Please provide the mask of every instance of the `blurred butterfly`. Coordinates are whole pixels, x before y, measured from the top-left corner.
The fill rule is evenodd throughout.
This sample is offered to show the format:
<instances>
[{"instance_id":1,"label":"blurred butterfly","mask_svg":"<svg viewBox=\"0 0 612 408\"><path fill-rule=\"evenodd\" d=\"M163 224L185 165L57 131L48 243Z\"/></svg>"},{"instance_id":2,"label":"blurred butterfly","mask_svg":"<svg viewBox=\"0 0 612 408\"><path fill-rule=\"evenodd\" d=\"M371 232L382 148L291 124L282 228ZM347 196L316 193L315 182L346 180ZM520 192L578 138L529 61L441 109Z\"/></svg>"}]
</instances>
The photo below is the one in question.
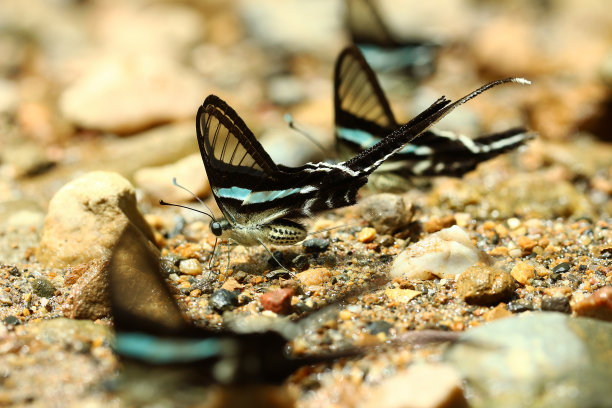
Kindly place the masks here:
<instances>
[{"instance_id":1,"label":"blurred butterfly","mask_svg":"<svg viewBox=\"0 0 612 408\"><path fill-rule=\"evenodd\" d=\"M431 41L416 39L399 40L391 34L380 15L376 7L369 0L347 0L346 20L352 42L357 45L372 68L378 72L402 72L415 79L421 79L433 74L436 55L440 45Z\"/></svg>"},{"instance_id":2,"label":"blurred butterfly","mask_svg":"<svg viewBox=\"0 0 612 408\"><path fill-rule=\"evenodd\" d=\"M448 131L430 129L423 132L420 136L404 146L394 155L388 158L376 173L375 188L384 190L393 189L405 189L408 179L419 176L450 176L459 177L472 170L480 163L520 146L534 136L523 128L513 128L502 132L481 136L474 139ZM374 73L359 50L354 46L349 46L342 51L336 62L334 77L335 132L337 149L341 157L351 157L370 148L386 138L401 127L397 122L391 110L390 106ZM528 83L527 81L516 79L516 82Z\"/></svg>"},{"instance_id":3,"label":"blurred butterfly","mask_svg":"<svg viewBox=\"0 0 612 408\"><path fill-rule=\"evenodd\" d=\"M348 78L337 85L337 125L343 141L355 136L358 140L364 135L380 136L378 141L360 149L352 158L340 163L310 163L297 167L288 167L274 162L236 112L226 103L214 95L208 96L198 111L196 121L198 143L213 195L223 215L223 219L211 221L210 228L214 235L248 246L260 244L267 250L266 244L287 245L296 243L306 238L306 228L296 220L328 210L355 204L358 190L368 181L368 177L388 159L398 154L406 145L455 108L490 88L503 83L513 82L525 84L530 82L520 78L510 78L489 83L454 102L442 97L406 124L398 126L394 123L387 126L376 120L378 110L387 110L382 113L391 118L386 102L371 106L361 103L362 99L357 94L357 112L340 101L349 101L346 85L351 86L355 83L367 91L375 82L355 79L351 71L359 65L346 66L342 57L335 77Z\"/></svg>"},{"instance_id":4,"label":"blurred butterfly","mask_svg":"<svg viewBox=\"0 0 612 408\"><path fill-rule=\"evenodd\" d=\"M153 249L147 254L147 248L134 244L143 241L133 229L126 229L120 240L108 265L111 303L115 334L114 349L123 366L123 377L118 386L128 388L151 387L161 388L168 392L175 391L172 387L202 386L213 384L228 386L276 385L282 383L300 367L333 361L341 357L357 355L352 351L341 352L293 358L288 351L286 332L267 329L259 332L239 333L227 330L211 330L199 327L187 321L162 277L157 251Z\"/></svg>"}]
</instances>

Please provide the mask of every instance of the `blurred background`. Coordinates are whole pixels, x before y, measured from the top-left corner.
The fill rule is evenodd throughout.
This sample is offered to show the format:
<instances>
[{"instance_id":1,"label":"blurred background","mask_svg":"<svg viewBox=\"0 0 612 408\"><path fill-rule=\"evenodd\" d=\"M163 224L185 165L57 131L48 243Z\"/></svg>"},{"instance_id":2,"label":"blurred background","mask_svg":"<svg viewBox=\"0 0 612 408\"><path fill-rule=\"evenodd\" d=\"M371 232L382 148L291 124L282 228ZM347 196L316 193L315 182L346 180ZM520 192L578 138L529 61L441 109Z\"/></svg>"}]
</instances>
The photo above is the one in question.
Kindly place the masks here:
<instances>
[{"instance_id":1,"label":"blurred background","mask_svg":"<svg viewBox=\"0 0 612 408\"><path fill-rule=\"evenodd\" d=\"M207 195L208 188L195 139L194 118L198 107L209 93L217 94L235 108L277 161L293 165L324 158L312 143L287 127L282 115L289 112L298 125L333 151L332 75L335 58L352 37L347 20L347 2L339 0L148 1L4 0L0 1L0 201L28 201L44 207L55 191L70 179L94 169L115 170L133 181L146 201L179 200L188 198L170 184L173 176L200 195ZM600 192L600 202L605 205L611 193L612 89L612 14L607 0L439 1L434 2L378 0L372 2L391 34L398 39L436 44L431 70L417 74L382 76L382 83L397 116L403 123L443 94L453 100L489 80L521 75L533 81L532 87L502 87L480 97L451 115L441 126L473 135L523 124L540 134L521 165L527 171L551 167L573 179L584 177Z\"/></svg>"}]
</instances>

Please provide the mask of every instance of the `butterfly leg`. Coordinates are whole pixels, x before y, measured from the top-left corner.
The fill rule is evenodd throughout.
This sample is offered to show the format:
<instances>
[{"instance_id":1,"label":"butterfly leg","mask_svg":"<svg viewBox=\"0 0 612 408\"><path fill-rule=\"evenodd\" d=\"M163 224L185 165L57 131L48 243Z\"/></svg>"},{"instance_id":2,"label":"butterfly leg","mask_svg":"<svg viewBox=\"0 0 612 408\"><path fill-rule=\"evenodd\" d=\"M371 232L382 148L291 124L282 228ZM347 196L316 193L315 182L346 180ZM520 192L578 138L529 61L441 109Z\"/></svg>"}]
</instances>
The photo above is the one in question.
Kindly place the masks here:
<instances>
[{"instance_id":1,"label":"butterfly leg","mask_svg":"<svg viewBox=\"0 0 612 408\"><path fill-rule=\"evenodd\" d=\"M281 268L287 272L293 277L295 277L295 274L291 271L282 265L282 264L274 255L270 250L264 243L261 239L257 238L258 241L264 248L273 259L279 264Z\"/></svg>"}]
</instances>

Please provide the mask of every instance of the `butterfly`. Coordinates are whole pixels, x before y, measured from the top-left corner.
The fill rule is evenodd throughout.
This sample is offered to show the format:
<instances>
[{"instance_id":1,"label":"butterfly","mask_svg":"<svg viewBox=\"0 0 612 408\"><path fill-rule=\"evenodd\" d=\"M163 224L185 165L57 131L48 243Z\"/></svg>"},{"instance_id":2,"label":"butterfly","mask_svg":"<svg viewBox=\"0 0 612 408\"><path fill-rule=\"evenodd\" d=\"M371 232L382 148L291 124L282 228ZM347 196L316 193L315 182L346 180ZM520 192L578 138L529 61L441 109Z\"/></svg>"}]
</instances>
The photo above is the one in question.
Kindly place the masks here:
<instances>
[{"instance_id":1,"label":"butterfly","mask_svg":"<svg viewBox=\"0 0 612 408\"><path fill-rule=\"evenodd\" d=\"M516 148L532 138L533 134L522 128L517 127L502 132L481 136L474 139L448 131L430 129L425 131L387 160L377 172L376 186L380 189L405 189L406 180L419 176L450 176L459 177L472 170L480 163L508 151ZM334 76L334 101L336 146L341 157L350 157L368 149L386 138L401 127L397 122L373 70L357 47L349 46L342 51L336 62Z\"/></svg>"},{"instance_id":2,"label":"butterfly","mask_svg":"<svg viewBox=\"0 0 612 408\"><path fill-rule=\"evenodd\" d=\"M358 46L371 66L378 72L392 72L397 71L402 72L415 79L422 79L432 74L434 70L436 55L440 45L432 41L417 39L398 40L389 31L376 7L369 0L347 0L346 20L352 42Z\"/></svg>"},{"instance_id":3,"label":"butterfly","mask_svg":"<svg viewBox=\"0 0 612 408\"><path fill-rule=\"evenodd\" d=\"M228 330L214 330L198 327L187 321L163 279L157 253L146 255L146 248L134 248L134 242L141 240L132 229L127 229L120 238L108 265L111 308L114 322L115 338L114 349L129 374L140 368L140 374L147 371L163 373L173 372L175 376L195 384L251 385L256 384L280 384L300 367L333 361L341 357L355 356L356 352L348 351L293 358L287 351L287 338L281 332L269 329L258 332L239 333Z\"/></svg>"},{"instance_id":4,"label":"butterfly","mask_svg":"<svg viewBox=\"0 0 612 408\"><path fill-rule=\"evenodd\" d=\"M310 163L297 167L292 167L276 164L270 157L241 118L228 104L215 95L208 96L198 110L196 120L197 137L200 151L215 200L223 215L221 220L212 219L210 229L215 236L233 241L245 246L261 244L267 250L266 244L285 245L294 244L303 240L307 233L305 227L298 221L324 211L356 204L357 191L368 181L368 177L387 160L400 152L407 143L411 142L452 110L483 92L497 85L511 82L525 84L530 82L521 78L510 78L489 83L454 102L442 97L414 118L402 126L386 125L376 119L378 110L388 109L388 104L374 104L369 111L361 104L362 111L353 112L345 108L337 110L337 123L344 126L339 133L346 135L344 128L358 135L368 132L374 135L381 135L380 140L357 152L351 159L338 163ZM353 78L351 73L345 71L345 64L341 63L338 70L343 78ZM361 81L362 86L372 86L373 81ZM338 95L343 94L344 86L340 83Z\"/></svg>"}]
</instances>

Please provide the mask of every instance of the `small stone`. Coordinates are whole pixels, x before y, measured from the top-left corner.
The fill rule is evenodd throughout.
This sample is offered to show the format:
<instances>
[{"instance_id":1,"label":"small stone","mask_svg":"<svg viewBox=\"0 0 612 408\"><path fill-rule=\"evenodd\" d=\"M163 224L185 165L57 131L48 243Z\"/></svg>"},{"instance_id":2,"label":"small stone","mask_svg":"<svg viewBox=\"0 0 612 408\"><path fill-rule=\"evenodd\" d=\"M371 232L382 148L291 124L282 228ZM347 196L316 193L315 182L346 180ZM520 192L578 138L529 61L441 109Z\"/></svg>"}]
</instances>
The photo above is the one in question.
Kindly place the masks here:
<instances>
[{"instance_id":1,"label":"small stone","mask_svg":"<svg viewBox=\"0 0 612 408\"><path fill-rule=\"evenodd\" d=\"M537 241L534 240L526 236L520 236L517 240L518 245L522 248L521 249L527 253L530 253L537 244Z\"/></svg>"},{"instance_id":2,"label":"small stone","mask_svg":"<svg viewBox=\"0 0 612 408\"><path fill-rule=\"evenodd\" d=\"M326 268L312 268L297 274L297 278L300 283L305 286L318 285L322 285L331 280L332 274L330 270Z\"/></svg>"},{"instance_id":3,"label":"small stone","mask_svg":"<svg viewBox=\"0 0 612 408\"><path fill-rule=\"evenodd\" d=\"M40 297L49 298L54 296L56 288L54 286L50 281L44 278L36 278L31 284L34 293Z\"/></svg>"},{"instance_id":4,"label":"small stone","mask_svg":"<svg viewBox=\"0 0 612 408\"><path fill-rule=\"evenodd\" d=\"M303 241L302 244L303 248L308 252L322 252L328 249L330 244L329 240L321 238L311 238Z\"/></svg>"},{"instance_id":5,"label":"small stone","mask_svg":"<svg viewBox=\"0 0 612 408\"><path fill-rule=\"evenodd\" d=\"M234 293L229 291L225 289L219 289L212 294L210 300L210 304L213 309L219 313L226 311L231 310L238 305L238 297Z\"/></svg>"},{"instance_id":6,"label":"small stone","mask_svg":"<svg viewBox=\"0 0 612 408\"><path fill-rule=\"evenodd\" d=\"M68 296L62 307L65 317L76 319L87 319L94 320L111 316L111 311L110 302L108 262L97 260L79 267L84 270L76 282L72 287Z\"/></svg>"},{"instance_id":7,"label":"small stone","mask_svg":"<svg viewBox=\"0 0 612 408\"><path fill-rule=\"evenodd\" d=\"M454 278L469 267L479 262L489 263L489 258L487 254L477 249L466 232L458 226L454 226L428 236L422 240L412 245L398 255L393 264L390 274L393 278L402 277L409 279L415 279Z\"/></svg>"},{"instance_id":8,"label":"small stone","mask_svg":"<svg viewBox=\"0 0 612 408\"><path fill-rule=\"evenodd\" d=\"M527 262L519 262L512 268L511 273L512 277L518 282L523 285L526 285L529 281L535 277L535 267Z\"/></svg>"},{"instance_id":9,"label":"small stone","mask_svg":"<svg viewBox=\"0 0 612 408\"><path fill-rule=\"evenodd\" d=\"M449 365L443 364L417 364L410 367L407 371L401 372L390 378L384 380L369 393L367 397L358 407L363 408L376 408L380 407L391 408L441 408L446 407L467 408L468 404L462 390L461 378L456 369Z\"/></svg>"},{"instance_id":10,"label":"small stone","mask_svg":"<svg viewBox=\"0 0 612 408\"><path fill-rule=\"evenodd\" d=\"M510 302L507 307L508 311L509 311L513 313L520 313L528 311L531 311L536 309L533 304L529 301L525 299L517 299L517 300Z\"/></svg>"},{"instance_id":11,"label":"small stone","mask_svg":"<svg viewBox=\"0 0 612 408\"><path fill-rule=\"evenodd\" d=\"M21 322L16 316L10 315L8 316L6 316L3 320L4 324L8 325L12 325L14 326L22 323Z\"/></svg>"},{"instance_id":12,"label":"small stone","mask_svg":"<svg viewBox=\"0 0 612 408\"><path fill-rule=\"evenodd\" d=\"M386 321L384 321L378 320L380 321L375 321L371 322L366 325L366 329L370 334L375 335L379 334L380 333L384 333L388 335L390 330L393 326L394 325Z\"/></svg>"},{"instance_id":13,"label":"small stone","mask_svg":"<svg viewBox=\"0 0 612 408\"><path fill-rule=\"evenodd\" d=\"M240 291L244 288L244 285L240 284L234 277L230 277L225 280L225 281L222 286L222 289L225 289L231 292L233 292L237 290Z\"/></svg>"},{"instance_id":14,"label":"small stone","mask_svg":"<svg viewBox=\"0 0 612 408\"><path fill-rule=\"evenodd\" d=\"M395 244L395 240L393 236L389 235L385 235L380 238L380 245L382 245L384 247L390 247L394 245Z\"/></svg>"},{"instance_id":15,"label":"small stone","mask_svg":"<svg viewBox=\"0 0 612 408\"><path fill-rule=\"evenodd\" d=\"M483 264L476 264L463 272L457 279L457 294L469 304L489 306L487 305L494 305L500 302L508 300L513 294L515 287L514 281L509 274L499 269Z\"/></svg>"},{"instance_id":16,"label":"small stone","mask_svg":"<svg viewBox=\"0 0 612 408\"><path fill-rule=\"evenodd\" d=\"M521 222L518 218L512 217L507 220L508 227L512 230L514 230L520 227L521 223Z\"/></svg>"},{"instance_id":17,"label":"small stone","mask_svg":"<svg viewBox=\"0 0 612 408\"><path fill-rule=\"evenodd\" d=\"M389 299L397 301L399 303L406 303L408 302L422 293L419 291L408 289L392 289L390 288L385 290L385 294Z\"/></svg>"},{"instance_id":18,"label":"small stone","mask_svg":"<svg viewBox=\"0 0 612 408\"><path fill-rule=\"evenodd\" d=\"M265 293L260 296L260 301L264 309L271 311L277 314L282 314L284 315L290 313L291 307L291 300L295 293L295 290L292 288L284 288Z\"/></svg>"},{"instance_id":19,"label":"small stone","mask_svg":"<svg viewBox=\"0 0 612 408\"><path fill-rule=\"evenodd\" d=\"M561 296L544 296L541 301L541 309L545 311L552 311L564 313L571 313L570 301L567 297Z\"/></svg>"},{"instance_id":20,"label":"small stone","mask_svg":"<svg viewBox=\"0 0 612 408\"><path fill-rule=\"evenodd\" d=\"M489 311L487 311L483 316L484 318L487 322L504 318L512 316L512 312L511 312L507 309L505 304L501 303Z\"/></svg>"},{"instance_id":21,"label":"small stone","mask_svg":"<svg viewBox=\"0 0 612 408\"><path fill-rule=\"evenodd\" d=\"M179 269L181 273L194 276L202 273L202 266L200 262L196 259L189 259L181 260L179 264Z\"/></svg>"},{"instance_id":22,"label":"small stone","mask_svg":"<svg viewBox=\"0 0 612 408\"><path fill-rule=\"evenodd\" d=\"M368 243L373 241L376 235L376 229L368 227L361 229L357 235L357 240L360 242L364 243Z\"/></svg>"},{"instance_id":23,"label":"small stone","mask_svg":"<svg viewBox=\"0 0 612 408\"><path fill-rule=\"evenodd\" d=\"M298 270L302 270L302 271L308 268L309 266L309 257L303 254L301 254L297 256L292 260L292 265Z\"/></svg>"},{"instance_id":24,"label":"small stone","mask_svg":"<svg viewBox=\"0 0 612 408\"><path fill-rule=\"evenodd\" d=\"M575 314L579 316L590 317L607 321L612 321L612 286L606 286L600 289L599 289L589 296L586 297L577 301L572 305L572 309Z\"/></svg>"},{"instance_id":25,"label":"small stone","mask_svg":"<svg viewBox=\"0 0 612 408\"><path fill-rule=\"evenodd\" d=\"M571 264L568 262L562 262L554 267L552 271L553 273L557 274L569 272L571 269Z\"/></svg>"},{"instance_id":26,"label":"small stone","mask_svg":"<svg viewBox=\"0 0 612 408\"><path fill-rule=\"evenodd\" d=\"M9 294L9 293L6 292L2 290L0 290L0 305L9 306L10 306L14 303L13 302Z\"/></svg>"},{"instance_id":27,"label":"small stone","mask_svg":"<svg viewBox=\"0 0 612 408\"><path fill-rule=\"evenodd\" d=\"M427 233L434 233L446 228L449 228L456 224L456 219L451 215L440 218L433 217L426 221L423 225L423 230Z\"/></svg>"},{"instance_id":28,"label":"small stone","mask_svg":"<svg viewBox=\"0 0 612 408\"><path fill-rule=\"evenodd\" d=\"M361 201L360 206L360 211L363 218L381 234L391 234L407 224L411 221L412 215L407 209L403 199L398 195L387 193L375 195L368 197Z\"/></svg>"}]
</instances>

